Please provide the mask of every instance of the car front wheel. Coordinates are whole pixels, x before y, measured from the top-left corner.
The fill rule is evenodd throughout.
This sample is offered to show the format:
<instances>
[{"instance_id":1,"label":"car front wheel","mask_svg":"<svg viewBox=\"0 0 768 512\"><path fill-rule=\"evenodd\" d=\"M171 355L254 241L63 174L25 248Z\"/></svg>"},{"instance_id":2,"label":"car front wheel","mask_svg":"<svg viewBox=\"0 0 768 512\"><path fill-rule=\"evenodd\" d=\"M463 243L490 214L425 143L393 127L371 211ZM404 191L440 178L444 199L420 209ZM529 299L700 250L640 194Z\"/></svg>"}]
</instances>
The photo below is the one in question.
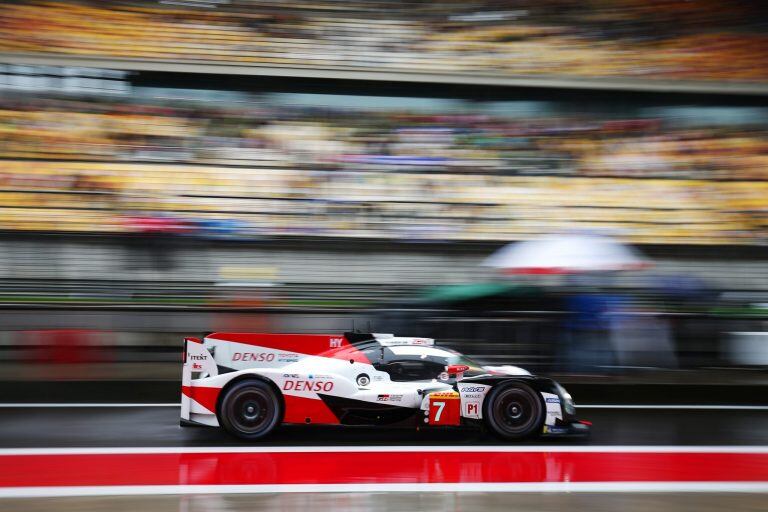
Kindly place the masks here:
<instances>
[{"instance_id":1,"label":"car front wheel","mask_svg":"<svg viewBox=\"0 0 768 512\"><path fill-rule=\"evenodd\" d=\"M537 393L527 385L519 382L513 382L499 385L491 390L483 405L483 416L485 423L494 434L506 440L518 440L527 438L541 432L544 420L544 407L541 399Z\"/></svg>"},{"instance_id":2,"label":"car front wheel","mask_svg":"<svg viewBox=\"0 0 768 512\"><path fill-rule=\"evenodd\" d=\"M255 440L265 437L280 423L282 415L282 403L276 393L268 383L258 380L245 380L235 384L226 391L221 401L218 415L220 423L229 433L242 439Z\"/></svg>"}]
</instances>

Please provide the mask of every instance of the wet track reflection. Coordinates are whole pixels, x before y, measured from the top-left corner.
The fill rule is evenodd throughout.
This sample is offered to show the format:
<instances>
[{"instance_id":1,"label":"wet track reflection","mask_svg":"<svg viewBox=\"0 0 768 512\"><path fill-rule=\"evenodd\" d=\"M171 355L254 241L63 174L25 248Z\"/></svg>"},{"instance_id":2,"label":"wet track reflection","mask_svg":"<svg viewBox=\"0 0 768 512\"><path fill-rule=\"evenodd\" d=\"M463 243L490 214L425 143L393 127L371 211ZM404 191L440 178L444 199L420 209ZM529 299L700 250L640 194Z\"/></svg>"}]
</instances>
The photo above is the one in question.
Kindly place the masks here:
<instances>
[{"instance_id":1,"label":"wet track reflection","mask_svg":"<svg viewBox=\"0 0 768 512\"><path fill-rule=\"evenodd\" d=\"M264 448L260 451L216 451L161 453L112 452L86 453L0 453L0 497L7 488L54 488L124 486L224 486L228 492L244 492L238 486L251 486L251 492L269 492L269 486L295 492L300 485L373 485L372 491L389 487L374 487L381 484L464 484L458 490L498 490L489 484L508 484L511 489L534 490L528 484L560 484L563 490L582 490L578 483L618 484L632 488L648 482L665 483L742 483L768 482L768 450L747 449L722 451L672 451L668 449L632 450L625 448L574 451L548 448L526 450L513 447L481 447L457 451L451 446L436 449L395 447L383 450L364 447L343 450L339 447L313 451L302 449L284 451L277 448ZM195 494L202 489L190 488ZM56 491L41 489L41 493Z\"/></svg>"},{"instance_id":2,"label":"wet track reflection","mask_svg":"<svg viewBox=\"0 0 768 512\"><path fill-rule=\"evenodd\" d=\"M648 511L653 510L759 510L760 493L768 492L768 410L731 410L724 414L711 410L640 410L584 409L580 415L594 422L591 439L544 440L504 444L482 432L470 430L422 431L361 428L297 427L281 429L267 440L256 444L236 441L217 429L179 428L176 407L71 407L31 408L5 407L0 424L0 510L98 510L107 504L110 510L184 511L239 511L261 506L286 510L344 507L355 510L440 510L469 508L470 498L482 510L560 510L577 506L600 510ZM586 498L597 491L592 503ZM696 493L710 494L709 500Z\"/></svg>"}]
</instances>

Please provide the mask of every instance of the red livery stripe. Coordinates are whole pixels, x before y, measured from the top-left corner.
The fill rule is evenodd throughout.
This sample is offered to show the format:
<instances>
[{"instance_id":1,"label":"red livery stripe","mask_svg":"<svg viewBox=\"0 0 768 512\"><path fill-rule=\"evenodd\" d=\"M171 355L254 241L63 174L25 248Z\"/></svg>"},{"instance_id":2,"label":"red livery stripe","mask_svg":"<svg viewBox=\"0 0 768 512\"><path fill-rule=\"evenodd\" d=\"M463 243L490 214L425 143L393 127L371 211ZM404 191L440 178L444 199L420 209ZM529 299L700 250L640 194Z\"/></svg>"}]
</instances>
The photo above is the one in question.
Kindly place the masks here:
<instances>
[{"instance_id":1,"label":"red livery stripe","mask_svg":"<svg viewBox=\"0 0 768 512\"><path fill-rule=\"evenodd\" d=\"M306 484L397 483L498 483L543 482L768 482L768 453L602 452L491 452L480 449L476 452L332 452L266 452L103 454L21 455L0 455L0 487L167 485Z\"/></svg>"},{"instance_id":2,"label":"red livery stripe","mask_svg":"<svg viewBox=\"0 0 768 512\"><path fill-rule=\"evenodd\" d=\"M219 394L221 390L220 388L193 386L182 386L182 393L212 412L216 414L216 407Z\"/></svg>"},{"instance_id":3,"label":"red livery stripe","mask_svg":"<svg viewBox=\"0 0 768 512\"><path fill-rule=\"evenodd\" d=\"M303 397L284 394L283 397L285 404L285 414L283 420L284 423L293 423L302 424L307 423L307 418L311 424L339 424L340 421L321 399Z\"/></svg>"},{"instance_id":4,"label":"red livery stripe","mask_svg":"<svg viewBox=\"0 0 768 512\"><path fill-rule=\"evenodd\" d=\"M363 363L370 363L366 356L353 345L342 335L275 334L245 333L233 333L217 332L209 335L205 338L214 340L227 341L303 354L351 360Z\"/></svg>"}]
</instances>

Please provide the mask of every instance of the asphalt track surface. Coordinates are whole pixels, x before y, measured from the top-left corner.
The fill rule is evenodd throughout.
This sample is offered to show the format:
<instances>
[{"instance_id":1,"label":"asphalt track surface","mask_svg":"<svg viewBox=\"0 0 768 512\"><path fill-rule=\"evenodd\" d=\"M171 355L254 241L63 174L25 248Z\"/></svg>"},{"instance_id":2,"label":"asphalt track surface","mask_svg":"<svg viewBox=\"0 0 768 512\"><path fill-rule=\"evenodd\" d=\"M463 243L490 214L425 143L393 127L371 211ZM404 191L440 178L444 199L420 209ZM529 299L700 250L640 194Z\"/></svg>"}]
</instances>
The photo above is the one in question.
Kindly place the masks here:
<instances>
[{"instance_id":1,"label":"asphalt track surface","mask_svg":"<svg viewBox=\"0 0 768 512\"><path fill-rule=\"evenodd\" d=\"M744 451L739 457L753 457L751 464L757 478L740 466L747 479L763 482L757 493L747 486L738 492L714 492L703 487L671 492L627 488L607 493L597 484L597 492L586 491L544 492L519 490L515 492L451 489L384 491L376 489L366 492L337 489L316 492L308 491L243 493L211 490L188 493L89 496L15 497L0 499L0 510L5 512L38 511L69 512L109 511L182 512L237 512L249 510L361 510L386 511L430 510L527 511L585 510L592 512L619 510L630 512L671 511L719 512L768 510L768 417L767 410L685 409L583 409L578 416L594 423L590 439L556 439L507 444L506 448L532 451L531 458L547 452L546 458L567 460L571 449L584 451L574 456L612 459L638 449L632 471L643 473L643 456L660 457L658 451L686 452L686 446L703 453L692 455L706 461L715 455L721 463L735 463L729 450ZM323 454L316 450L335 449L341 453L358 450L410 450L412 457L429 459L429 453L460 448L469 452L488 450L497 458L504 448L498 440L479 431L467 430L441 431L330 427L284 427L261 443L243 443L216 429L178 427L178 407L4 407L0 407L0 453L11 451L83 450L139 449L156 450L173 449L232 453L237 458L249 450L289 450L284 455L305 460L307 465L317 464ZM5 474L24 474L23 464L10 469L6 463ZM78 467L76 461L70 473L88 473L87 462ZM619 471L622 464L618 458L605 467ZM559 466L547 463L547 471L563 471ZM0 456L0 479L3 472L3 460ZM34 482L34 473L27 472L27 478ZM428 471L434 477L434 464ZM142 465L132 471L142 472Z\"/></svg>"},{"instance_id":2,"label":"asphalt track surface","mask_svg":"<svg viewBox=\"0 0 768 512\"><path fill-rule=\"evenodd\" d=\"M0 411L0 448L173 447L255 446L232 438L219 429L199 428L181 428L178 423L179 407L44 407L38 408L2 407ZM717 445L768 446L768 410L749 410L591 409L579 409L579 417L593 423L590 439L553 439L528 442L524 444L542 447L549 445L613 445L690 446ZM499 440L476 430L423 430L346 427L299 426L282 428L257 446L367 446L374 445L433 446L460 445L475 446L500 444Z\"/></svg>"}]
</instances>

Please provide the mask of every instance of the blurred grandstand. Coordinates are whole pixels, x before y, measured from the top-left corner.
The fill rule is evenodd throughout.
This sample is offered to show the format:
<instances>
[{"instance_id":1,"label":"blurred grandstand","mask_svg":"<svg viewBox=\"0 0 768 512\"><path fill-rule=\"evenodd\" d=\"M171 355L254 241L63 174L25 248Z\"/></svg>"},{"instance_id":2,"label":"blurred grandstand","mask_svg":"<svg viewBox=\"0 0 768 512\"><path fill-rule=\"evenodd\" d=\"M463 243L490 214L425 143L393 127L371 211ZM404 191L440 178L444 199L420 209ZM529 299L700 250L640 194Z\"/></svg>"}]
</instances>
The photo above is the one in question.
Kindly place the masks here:
<instances>
[{"instance_id":1,"label":"blurred grandstand","mask_svg":"<svg viewBox=\"0 0 768 512\"><path fill-rule=\"evenodd\" d=\"M53 2L23 1L4 2L0 12L3 36L0 50L16 53L48 54L148 61L365 69L443 74L466 73L500 76L527 75L735 81L766 81L768 72L759 64L766 56L765 11L759 2L739 1L623 0L581 2L569 0L499 2L486 0L425 2L375 1L256 2L248 0L135 1L110 2L66 1Z\"/></svg>"},{"instance_id":2,"label":"blurred grandstand","mask_svg":"<svg viewBox=\"0 0 768 512\"><path fill-rule=\"evenodd\" d=\"M568 114L567 107L553 102L494 102L488 105L446 100L443 109L323 107L321 95L315 95L316 106L290 106L291 94L271 94L261 98L243 94L227 106L220 101L143 99L140 91L128 98L41 98L6 95L0 109L2 202L0 220L4 229L52 232L127 233L150 229L244 239L300 235L372 238L507 241L565 229L612 229L631 242L673 244L762 244L765 240L768 163L768 123L755 120L765 109L733 108L734 119L719 120L702 106L696 119L676 118L676 108L645 109L629 119L586 111ZM364 104L365 97L346 97L346 102Z\"/></svg>"},{"instance_id":3,"label":"blurred grandstand","mask_svg":"<svg viewBox=\"0 0 768 512\"><path fill-rule=\"evenodd\" d=\"M599 231L640 246L656 262L654 278L632 271L602 282L605 287L634 297L633 315L670 315L681 366L734 365L719 345L733 333L758 333L768 312L768 264L763 253L768 235L768 89L766 15L759 2L611 1L466 2L318 1L314 3L186 0L90 2L20 1L0 4L0 303L7 307L100 308L271 312L262 325L243 324L242 329L309 330L346 328L352 317L437 336L456 344L483 338L492 345L484 355L510 354L509 340L514 340L516 361L553 361L570 283L528 296L492 294L463 301L437 301L425 287L500 280L479 262L503 243L568 230ZM145 312L129 314L134 330L116 320L48 316L7 322L0 344L12 348L32 338L11 331L68 328L115 331L106 343L171 347L183 321L163 326ZM195 330L234 329L195 312ZM326 315L320 326L304 323L309 313ZM677 95L652 93L660 83ZM431 311L430 316L410 316L413 309ZM275 81L289 69L296 79ZM659 332L659 324L631 328ZM398 88L375 80L399 80Z\"/></svg>"}]
</instances>

